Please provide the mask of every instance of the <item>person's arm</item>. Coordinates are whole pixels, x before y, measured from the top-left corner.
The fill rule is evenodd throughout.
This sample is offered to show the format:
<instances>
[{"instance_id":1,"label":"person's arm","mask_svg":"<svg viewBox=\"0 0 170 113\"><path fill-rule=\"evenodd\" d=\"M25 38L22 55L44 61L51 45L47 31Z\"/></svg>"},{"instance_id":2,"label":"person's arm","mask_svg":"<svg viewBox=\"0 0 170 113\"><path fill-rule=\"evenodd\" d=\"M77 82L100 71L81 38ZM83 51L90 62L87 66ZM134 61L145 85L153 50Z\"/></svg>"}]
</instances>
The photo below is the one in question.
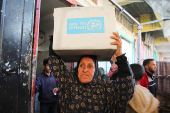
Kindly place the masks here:
<instances>
[{"instance_id":1,"label":"person's arm","mask_svg":"<svg viewBox=\"0 0 170 113\"><path fill-rule=\"evenodd\" d=\"M123 55L117 57L117 62L116 63L118 66L118 73L120 77L124 77L131 76L132 75L132 71L130 67L126 57L124 53Z\"/></svg>"},{"instance_id":2,"label":"person's arm","mask_svg":"<svg viewBox=\"0 0 170 113\"><path fill-rule=\"evenodd\" d=\"M51 70L51 71L55 78L57 83L58 83L58 89L57 93L59 94L59 99L62 99L63 94L65 94L68 89L69 91L69 87L71 83L72 84L76 82L76 80L75 76L72 75L74 74L69 73L69 72L61 58L60 58L57 56L49 56L49 60L48 64L49 62L49 66Z\"/></svg>"},{"instance_id":3,"label":"person's arm","mask_svg":"<svg viewBox=\"0 0 170 113\"><path fill-rule=\"evenodd\" d=\"M126 56L122 54L122 46L121 37L120 37L118 32L113 32L113 35L115 35L110 37L113 39L115 39L115 41L110 43L112 45L116 45L117 47L117 51L116 49L115 55L117 56L116 59L118 61L114 62L118 65L118 72L120 77L126 76L130 76L132 73L131 69L127 61L127 60Z\"/></svg>"},{"instance_id":4,"label":"person's arm","mask_svg":"<svg viewBox=\"0 0 170 113\"><path fill-rule=\"evenodd\" d=\"M53 90L53 93L57 93L58 91L58 83L56 81L56 86Z\"/></svg>"},{"instance_id":5,"label":"person's arm","mask_svg":"<svg viewBox=\"0 0 170 113\"><path fill-rule=\"evenodd\" d=\"M117 79L112 81L110 81L106 84L107 88L113 89L112 90L107 92L107 94L109 97L107 101L109 102L107 103L113 103L113 105L110 109L116 108L115 109L116 112L121 112L121 113L126 111L126 108L129 101L132 97L134 92L135 82L133 82L133 76L132 71L130 67L126 57L124 53L123 55L121 51L122 46L121 39L118 33L118 32L116 33L112 33L116 36L111 36L111 38L117 40L113 42L111 42L111 45L117 45L117 49L115 53L117 57L116 56L117 61L116 63L118 66L118 73L119 75Z\"/></svg>"},{"instance_id":6,"label":"person's arm","mask_svg":"<svg viewBox=\"0 0 170 113\"><path fill-rule=\"evenodd\" d=\"M118 75L120 72L120 74L115 80L109 81L106 83L106 89L111 89L111 91L107 91L107 98L108 98L107 102L110 103L114 103L111 105L114 105L109 107L109 109L113 110L114 107L116 112L121 112L121 113L126 111L126 108L129 101L133 97L134 89L135 85L133 81L133 77L131 69L127 61L127 59L125 55L122 55L117 58L118 59L117 63L118 67Z\"/></svg>"},{"instance_id":7,"label":"person's arm","mask_svg":"<svg viewBox=\"0 0 170 113\"><path fill-rule=\"evenodd\" d=\"M41 86L41 82L39 77L36 77L35 86L35 93L39 92L39 90Z\"/></svg>"}]
</instances>

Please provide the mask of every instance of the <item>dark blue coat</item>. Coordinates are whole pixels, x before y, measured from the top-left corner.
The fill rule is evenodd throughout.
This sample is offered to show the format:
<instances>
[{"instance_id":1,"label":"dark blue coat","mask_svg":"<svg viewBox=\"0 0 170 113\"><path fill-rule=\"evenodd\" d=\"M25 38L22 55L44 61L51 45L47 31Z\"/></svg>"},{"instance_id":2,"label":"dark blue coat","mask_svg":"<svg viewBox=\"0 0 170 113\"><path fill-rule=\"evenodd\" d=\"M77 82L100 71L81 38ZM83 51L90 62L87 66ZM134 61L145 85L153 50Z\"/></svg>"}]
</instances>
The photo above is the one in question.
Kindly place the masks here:
<instances>
[{"instance_id":1,"label":"dark blue coat","mask_svg":"<svg viewBox=\"0 0 170 113\"><path fill-rule=\"evenodd\" d=\"M57 83L53 75L52 74L51 72L50 76L46 74L43 72L37 76L36 79L35 85L36 89L35 88L35 93L39 92L39 95L38 100L43 103L48 103L55 102L55 100L58 104L58 95L54 95L53 90L53 89L57 87Z\"/></svg>"}]
</instances>

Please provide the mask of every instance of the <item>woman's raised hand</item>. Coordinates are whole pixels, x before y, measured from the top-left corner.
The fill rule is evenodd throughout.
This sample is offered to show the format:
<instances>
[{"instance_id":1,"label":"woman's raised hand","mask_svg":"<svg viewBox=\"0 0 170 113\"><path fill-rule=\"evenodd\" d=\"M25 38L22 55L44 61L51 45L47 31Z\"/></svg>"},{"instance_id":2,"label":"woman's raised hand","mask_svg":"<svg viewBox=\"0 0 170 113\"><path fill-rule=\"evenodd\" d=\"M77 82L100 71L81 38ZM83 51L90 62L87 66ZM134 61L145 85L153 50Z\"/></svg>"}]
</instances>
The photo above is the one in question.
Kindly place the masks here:
<instances>
[{"instance_id":1,"label":"woman's raised hand","mask_svg":"<svg viewBox=\"0 0 170 113\"><path fill-rule=\"evenodd\" d=\"M111 36L109 37L116 40L116 41L109 43L112 45L117 45L117 49L115 53L116 56L118 56L122 55L122 46L121 37L120 37L118 32L113 32L113 35L115 36Z\"/></svg>"}]
</instances>

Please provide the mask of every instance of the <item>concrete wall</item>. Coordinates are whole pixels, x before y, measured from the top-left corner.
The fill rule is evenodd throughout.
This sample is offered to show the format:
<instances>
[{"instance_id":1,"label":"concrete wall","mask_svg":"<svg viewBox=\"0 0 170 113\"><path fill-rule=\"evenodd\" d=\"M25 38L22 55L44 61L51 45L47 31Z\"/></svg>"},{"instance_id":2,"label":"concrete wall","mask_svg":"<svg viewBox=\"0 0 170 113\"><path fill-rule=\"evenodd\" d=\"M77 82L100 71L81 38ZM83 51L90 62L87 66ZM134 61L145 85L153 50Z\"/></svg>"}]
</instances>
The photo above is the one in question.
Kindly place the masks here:
<instances>
[{"instance_id":1,"label":"concrete wall","mask_svg":"<svg viewBox=\"0 0 170 113\"><path fill-rule=\"evenodd\" d=\"M132 32L125 27L118 21L116 21L116 28L120 30L122 32L129 37L133 39L137 39L138 37L136 33Z\"/></svg>"}]
</instances>

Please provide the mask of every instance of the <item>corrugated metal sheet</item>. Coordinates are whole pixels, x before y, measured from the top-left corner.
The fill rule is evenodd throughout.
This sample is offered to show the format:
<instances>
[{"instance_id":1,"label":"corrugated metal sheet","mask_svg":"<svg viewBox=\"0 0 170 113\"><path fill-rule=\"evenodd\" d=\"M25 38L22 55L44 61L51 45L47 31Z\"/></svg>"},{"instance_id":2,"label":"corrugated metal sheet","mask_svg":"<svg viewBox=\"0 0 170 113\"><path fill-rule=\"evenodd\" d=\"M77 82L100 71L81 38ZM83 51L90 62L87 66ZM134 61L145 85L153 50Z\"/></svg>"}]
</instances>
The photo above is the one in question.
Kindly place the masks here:
<instances>
[{"instance_id":1,"label":"corrugated metal sheet","mask_svg":"<svg viewBox=\"0 0 170 113\"><path fill-rule=\"evenodd\" d=\"M134 17L136 18L139 17L144 14L149 14L152 21L155 17L154 13L151 7L145 2L135 2L133 3L122 6L126 11ZM124 14L120 12L122 11L116 10L116 16L118 21L122 23L125 27L131 31L133 31L133 26L134 22L127 16Z\"/></svg>"},{"instance_id":2,"label":"corrugated metal sheet","mask_svg":"<svg viewBox=\"0 0 170 113\"><path fill-rule=\"evenodd\" d=\"M157 38L164 38L163 31L164 30L155 30L157 31L153 31L149 32L154 36L155 40Z\"/></svg>"},{"instance_id":3,"label":"corrugated metal sheet","mask_svg":"<svg viewBox=\"0 0 170 113\"><path fill-rule=\"evenodd\" d=\"M122 6L122 7L134 17L136 17L134 18L138 17L143 14L153 14L153 11L151 7L145 2L136 2L134 3L129 4Z\"/></svg>"}]
</instances>

